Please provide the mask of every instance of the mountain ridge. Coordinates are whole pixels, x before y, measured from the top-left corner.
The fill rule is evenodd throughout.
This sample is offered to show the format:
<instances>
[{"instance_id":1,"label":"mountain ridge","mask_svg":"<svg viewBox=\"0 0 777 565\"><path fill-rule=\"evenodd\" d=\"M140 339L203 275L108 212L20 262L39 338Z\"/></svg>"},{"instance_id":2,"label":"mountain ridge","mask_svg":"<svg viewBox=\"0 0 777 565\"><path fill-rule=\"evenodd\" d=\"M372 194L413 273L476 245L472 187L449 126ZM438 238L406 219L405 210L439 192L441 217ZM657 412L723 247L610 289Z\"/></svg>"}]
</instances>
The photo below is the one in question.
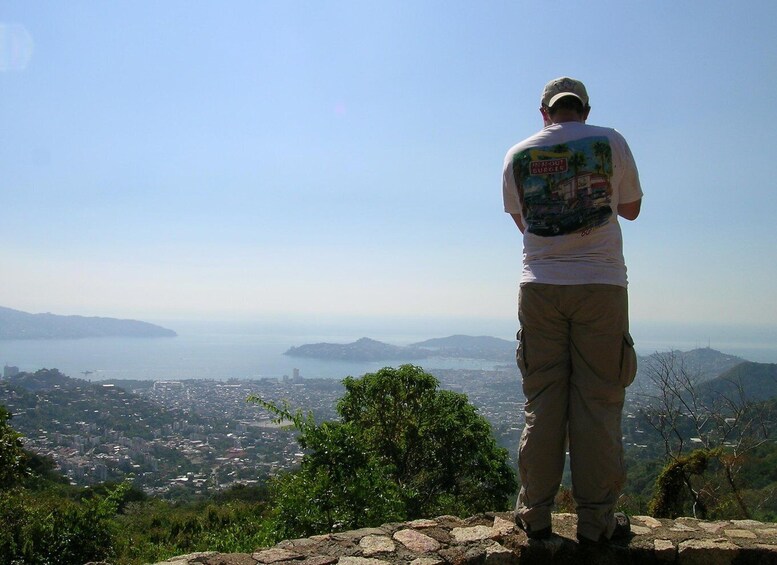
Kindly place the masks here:
<instances>
[{"instance_id":1,"label":"mountain ridge","mask_svg":"<svg viewBox=\"0 0 777 565\"><path fill-rule=\"evenodd\" d=\"M0 339L6 340L17 339L73 339L97 337L174 337L178 335L175 331L143 321L102 317L89 317L73 315L58 315L49 313L33 314L0 306Z\"/></svg>"},{"instance_id":2,"label":"mountain ridge","mask_svg":"<svg viewBox=\"0 0 777 565\"><path fill-rule=\"evenodd\" d=\"M425 359L433 357L487 359L505 361L514 358L515 343L498 338L487 336L476 336L455 335L442 338L435 338L403 346L396 346L365 337L347 344L323 343L307 344L289 348L284 354L289 356L336 360L375 361L404 360L409 361Z\"/></svg>"},{"instance_id":3,"label":"mountain ridge","mask_svg":"<svg viewBox=\"0 0 777 565\"><path fill-rule=\"evenodd\" d=\"M729 369L713 379L704 382L701 387L703 393L722 396L728 398L737 399L741 396L743 400L754 402L761 402L777 396L777 364L761 363L745 361Z\"/></svg>"}]
</instances>

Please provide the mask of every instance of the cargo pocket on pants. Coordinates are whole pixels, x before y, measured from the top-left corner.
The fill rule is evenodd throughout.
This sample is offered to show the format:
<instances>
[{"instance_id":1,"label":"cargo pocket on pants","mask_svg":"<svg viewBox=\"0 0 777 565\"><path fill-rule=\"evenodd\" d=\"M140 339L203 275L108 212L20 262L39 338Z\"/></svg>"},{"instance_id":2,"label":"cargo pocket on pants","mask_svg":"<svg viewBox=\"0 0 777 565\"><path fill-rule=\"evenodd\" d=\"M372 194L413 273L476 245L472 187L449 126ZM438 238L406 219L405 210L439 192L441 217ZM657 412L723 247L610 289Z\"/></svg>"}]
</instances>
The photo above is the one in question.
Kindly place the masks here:
<instances>
[{"instance_id":1,"label":"cargo pocket on pants","mask_svg":"<svg viewBox=\"0 0 777 565\"><path fill-rule=\"evenodd\" d=\"M620 382L624 388L629 386L634 380L637 370L637 357L634 348L634 342L630 334L626 332L623 337L620 373Z\"/></svg>"},{"instance_id":2,"label":"cargo pocket on pants","mask_svg":"<svg viewBox=\"0 0 777 565\"><path fill-rule=\"evenodd\" d=\"M517 365L522 376L526 376L526 352L525 341L522 328L517 333L516 340L517 338L516 359Z\"/></svg>"}]
</instances>

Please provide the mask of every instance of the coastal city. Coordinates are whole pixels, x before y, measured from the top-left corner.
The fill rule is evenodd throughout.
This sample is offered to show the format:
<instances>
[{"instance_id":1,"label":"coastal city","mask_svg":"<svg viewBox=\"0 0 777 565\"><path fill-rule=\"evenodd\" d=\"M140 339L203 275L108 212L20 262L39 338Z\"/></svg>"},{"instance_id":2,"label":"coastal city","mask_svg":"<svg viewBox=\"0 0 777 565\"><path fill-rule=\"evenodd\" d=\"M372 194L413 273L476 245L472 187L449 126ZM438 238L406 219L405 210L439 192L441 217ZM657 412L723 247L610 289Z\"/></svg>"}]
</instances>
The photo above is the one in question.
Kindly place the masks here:
<instances>
[{"instance_id":1,"label":"coastal city","mask_svg":"<svg viewBox=\"0 0 777 565\"><path fill-rule=\"evenodd\" d=\"M291 412L311 413L317 422L337 419L336 404L345 389L337 379L307 379L296 371L279 379L214 381L205 380L104 382L70 378L54 370L42 370L30 375L17 374L7 366L4 379L0 379L0 402L12 415L11 423L24 437L25 447L39 455L52 458L57 468L72 484L87 485L128 479L148 493L172 498L188 494L205 494L237 483L256 484L283 470L293 469L304 456L295 439L295 432L288 422L279 422L267 409L246 400L252 395ZM491 371L452 369L431 370L442 388L464 393L490 423L498 443L514 453L522 424L520 383L516 371L507 367Z\"/></svg>"}]
</instances>

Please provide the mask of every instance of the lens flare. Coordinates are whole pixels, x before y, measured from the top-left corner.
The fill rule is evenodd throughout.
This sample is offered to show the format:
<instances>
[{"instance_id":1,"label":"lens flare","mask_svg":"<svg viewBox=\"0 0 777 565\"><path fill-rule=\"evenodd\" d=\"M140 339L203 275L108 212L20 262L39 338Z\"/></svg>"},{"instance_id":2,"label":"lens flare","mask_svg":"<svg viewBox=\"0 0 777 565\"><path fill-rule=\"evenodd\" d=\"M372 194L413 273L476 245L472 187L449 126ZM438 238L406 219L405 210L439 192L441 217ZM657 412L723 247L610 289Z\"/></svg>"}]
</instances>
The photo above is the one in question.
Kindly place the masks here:
<instances>
[{"instance_id":1,"label":"lens flare","mask_svg":"<svg viewBox=\"0 0 777 565\"><path fill-rule=\"evenodd\" d=\"M0 71L21 71L26 69L32 57L34 45L32 37L25 27L21 24L9 23L0 23Z\"/></svg>"}]
</instances>

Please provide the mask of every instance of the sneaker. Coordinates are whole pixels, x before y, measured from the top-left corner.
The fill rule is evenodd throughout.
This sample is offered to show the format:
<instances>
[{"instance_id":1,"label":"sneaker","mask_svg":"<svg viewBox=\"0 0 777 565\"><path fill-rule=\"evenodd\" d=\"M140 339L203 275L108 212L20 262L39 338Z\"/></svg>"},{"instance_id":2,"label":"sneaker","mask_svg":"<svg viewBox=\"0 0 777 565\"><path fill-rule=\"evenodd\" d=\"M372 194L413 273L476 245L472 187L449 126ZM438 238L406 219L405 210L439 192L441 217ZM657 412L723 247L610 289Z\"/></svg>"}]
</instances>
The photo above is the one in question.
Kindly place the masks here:
<instances>
[{"instance_id":1,"label":"sneaker","mask_svg":"<svg viewBox=\"0 0 777 565\"><path fill-rule=\"evenodd\" d=\"M607 543L614 540L615 541L627 539L631 535L630 521L627 515L621 512L614 513L614 517L616 524L612 534L608 540L603 533L599 540L594 540L578 534L577 537L578 541L581 546L594 546Z\"/></svg>"},{"instance_id":2,"label":"sneaker","mask_svg":"<svg viewBox=\"0 0 777 565\"><path fill-rule=\"evenodd\" d=\"M615 528L610 538L611 540L615 540L628 538L631 532L630 525L630 521L627 515L621 512L615 512L614 516L616 523Z\"/></svg>"}]
</instances>

